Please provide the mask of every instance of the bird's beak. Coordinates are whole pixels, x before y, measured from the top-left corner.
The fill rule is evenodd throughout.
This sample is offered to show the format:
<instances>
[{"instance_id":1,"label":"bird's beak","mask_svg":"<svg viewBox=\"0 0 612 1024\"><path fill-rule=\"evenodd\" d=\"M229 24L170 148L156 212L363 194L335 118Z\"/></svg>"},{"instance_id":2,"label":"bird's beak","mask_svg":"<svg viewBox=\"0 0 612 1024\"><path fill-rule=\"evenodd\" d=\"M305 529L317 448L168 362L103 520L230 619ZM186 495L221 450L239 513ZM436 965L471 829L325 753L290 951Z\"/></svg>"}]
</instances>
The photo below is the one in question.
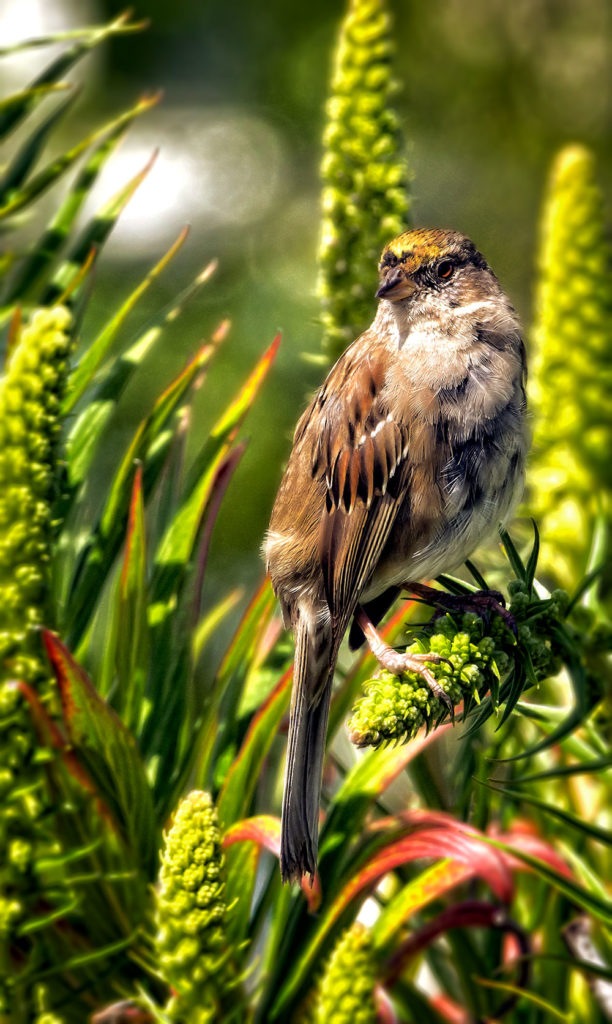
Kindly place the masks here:
<instances>
[{"instance_id":1,"label":"bird's beak","mask_svg":"<svg viewBox=\"0 0 612 1024\"><path fill-rule=\"evenodd\" d=\"M380 285L376 293L376 298L384 298L394 302L411 296L414 292L416 288L416 284L411 277L407 275L405 268L399 267L389 268L383 271Z\"/></svg>"}]
</instances>

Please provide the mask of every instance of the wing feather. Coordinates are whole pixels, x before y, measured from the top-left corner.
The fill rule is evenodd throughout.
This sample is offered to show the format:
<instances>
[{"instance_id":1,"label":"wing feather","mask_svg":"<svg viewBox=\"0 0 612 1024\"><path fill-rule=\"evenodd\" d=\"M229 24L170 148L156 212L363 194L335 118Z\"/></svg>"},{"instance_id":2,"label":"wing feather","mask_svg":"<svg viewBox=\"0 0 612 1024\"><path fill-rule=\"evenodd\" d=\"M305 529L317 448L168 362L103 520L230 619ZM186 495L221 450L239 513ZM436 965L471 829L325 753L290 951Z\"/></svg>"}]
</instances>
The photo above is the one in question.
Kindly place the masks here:
<instances>
[{"instance_id":1,"label":"wing feather","mask_svg":"<svg viewBox=\"0 0 612 1024\"><path fill-rule=\"evenodd\" d=\"M408 487L410 471L407 428L393 420L384 400L384 375L379 364L367 354L351 361L349 351L332 372L317 398L319 431L313 442L312 472L314 477L325 482L326 502L319 533L319 559L323 574L325 591L337 636L344 632L360 596L373 575Z\"/></svg>"}]
</instances>

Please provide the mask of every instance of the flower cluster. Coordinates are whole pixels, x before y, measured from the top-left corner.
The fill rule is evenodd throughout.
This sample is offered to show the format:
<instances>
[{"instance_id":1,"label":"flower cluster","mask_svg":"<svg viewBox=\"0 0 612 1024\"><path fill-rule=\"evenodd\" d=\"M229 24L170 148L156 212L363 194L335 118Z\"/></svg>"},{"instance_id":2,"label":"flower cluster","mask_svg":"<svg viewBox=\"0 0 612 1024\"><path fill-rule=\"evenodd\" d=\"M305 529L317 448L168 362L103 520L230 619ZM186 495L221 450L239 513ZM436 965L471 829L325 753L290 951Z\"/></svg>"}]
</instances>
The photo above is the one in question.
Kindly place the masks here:
<instances>
[{"instance_id":1,"label":"flower cluster","mask_svg":"<svg viewBox=\"0 0 612 1024\"><path fill-rule=\"evenodd\" d=\"M530 403L535 415L534 442L529 481L529 509L539 522L543 541L540 563L550 578L565 586L584 572L594 521L612 487L612 466L609 455L612 444L610 393L611 385L610 350L612 342L612 272L602 193L597 183L593 156L584 147L572 146L562 151L553 166L542 224L533 340L534 356L530 384Z\"/></svg>"},{"instance_id":2,"label":"flower cluster","mask_svg":"<svg viewBox=\"0 0 612 1024\"><path fill-rule=\"evenodd\" d=\"M160 876L160 887L157 897L157 943L160 971L174 992L166 1010L170 1019L193 1024L208 1024L223 1018L223 1001L236 983L232 957L233 950L228 946L224 927L226 915L224 864L221 837L216 810L209 794L193 790L179 805L172 825L165 839Z\"/></svg>"},{"instance_id":3,"label":"flower cluster","mask_svg":"<svg viewBox=\"0 0 612 1024\"><path fill-rule=\"evenodd\" d=\"M8 946L28 913L37 888L33 879L37 859L50 852L52 842L47 834L45 777L34 742L30 716L13 681L23 680L35 686L42 701L50 700L50 682L41 654L38 627L52 618L48 602L56 452L60 423L60 405L66 378L70 345L70 315L64 307L36 311L30 322L19 331L8 358L6 372L0 380L0 794L2 809L0 816L0 886L4 894L0 908L0 931ZM17 971L0 972L0 1011L10 1014Z\"/></svg>"},{"instance_id":4,"label":"flower cluster","mask_svg":"<svg viewBox=\"0 0 612 1024\"><path fill-rule=\"evenodd\" d=\"M40 661L37 628L46 618L55 474L54 469L56 444L60 426L59 409L65 382L70 345L69 333L70 315L64 307L38 310L21 332L9 358L7 372L0 382L0 659L3 676L38 681L45 673Z\"/></svg>"},{"instance_id":5,"label":"flower cluster","mask_svg":"<svg viewBox=\"0 0 612 1024\"><path fill-rule=\"evenodd\" d=\"M327 123L324 135L323 180L319 291L321 297L325 347L330 358L335 360L343 350L369 323L377 284L376 267L381 250L390 239L406 229L409 205L407 169L403 158L399 123L390 103L395 87L391 74L392 24L385 0L350 0L349 10L343 21L337 49L331 95L327 107Z\"/></svg>"},{"instance_id":6,"label":"flower cluster","mask_svg":"<svg viewBox=\"0 0 612 1024\"><path fill-rule=\"evenodd\" d=\"M409 653L432 653L448 659L438 664L431 662L427 666L439 682L454 705L459 704L468 693L478 700L483 690L488 686L491 672L500 674L508 667L509 656L492 635L485 635L485 621L473 612L467 612L462 616L459 629L449 614L435 622L434 631L414 641L406 648ZM377 676L366 683L364 696L357 702L349 727L352 741L360 746L378 744L388 741L409 739L425 724L437 721L444 716L445 705L433 695L420 675L414 672L406 672L400 678L383 669ZM492 631L497 632L499 640L506 627L497 619Z\"/></svg>"},{"instance_id":7,"label":"flower cluster","mask_svg":"<svg viewBox=\"0 0 612 1024\"><path fill-rule=\"evenodd\" d=\"M362 924L356 923L341 935L328 961L318 989L313 1018L314 1024L373 1024L378 1019L374 1000L375 970L370 933Z\"/></svg>"},{"instance_id":8,"label":"flower cluster","mask_svg":"<svg viewBox=\"0 0 612 1024\"><path fill-rule=\"evenodd\" d=\"M567 594L559 589L545 602L530 594L526 582L514 579L509 586L511 598L509 612L516 626L516 639L502 617L496 614L482 616L468 610L456 619L449 614L433 620L420 637L407 648L408 653L434 653L446 659L438 664L429 663L427 667L455 706L464 701L479 704L488 691L497 691L516 659L529 662L533 667L536 679L541 680L555 675L561 667L561 657L555 641L555 628L564 617L568 602ZM398 677L383 669L378 675L364 683L364 694L356 703L349 726L352 741L359 746L376 746L386 742L409 740L422 726L440 722L447 713L446 705L432 694L421 676L414 672L407 672Z\"/></svg>"}]
</instances>

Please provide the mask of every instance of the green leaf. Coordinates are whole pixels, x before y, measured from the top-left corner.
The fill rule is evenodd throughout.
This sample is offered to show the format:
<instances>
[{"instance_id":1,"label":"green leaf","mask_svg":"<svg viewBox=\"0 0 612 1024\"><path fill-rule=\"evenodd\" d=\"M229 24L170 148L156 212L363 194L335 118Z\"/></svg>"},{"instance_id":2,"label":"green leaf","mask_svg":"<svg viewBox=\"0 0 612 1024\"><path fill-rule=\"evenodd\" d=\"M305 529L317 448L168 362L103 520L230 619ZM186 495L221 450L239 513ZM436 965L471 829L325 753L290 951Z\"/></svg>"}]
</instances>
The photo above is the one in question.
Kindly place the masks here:
<instances>
[{"instance_id":1,"label":"green leaf","mask_svg":"<svg viewBox=\"0 0 612 1024\"><path fill-rule=\"evenodd\" d=\"M46 273L66 241L81 209L102 169L129 127L130 122L126 122L111 132L95 147L85 161L68 193L42 235L31 247L28 253L18 264L8 280L2 295L2 303L11 304L33 293L34 289L41 284ZM87 245L86 254L90 254L96 232L91 228L82 235L82 244ZM150 108L140 103L133 111L134 118ZM70 259L69 266L75 266Z\"/></svg>"},{"instance_id":2,"label":"green leaf","mask_svg":"<svg viewBox=\"0 0 612 1024\"><path fill-rule=\"evenodd\" d=\"M197 772L198 785L207 786L211 784L212 764L218 764L223 750L231 749L235 741L236 725L236 711L240 703L240 696L246 685L249 673L256 670L260 663L261 637L275 612L276 600L269 579L265 579L255 594L246 610L219 667L212 686L204 696L203 723L199 746L200 750Z\"/></svg>"},{"instance_id":3,"label":"green leaf","mask_svg":"<svg viewBox=\"0 0 612 1024\"><path fill-rule=\"evenodd\" d=\"M74 34L58 34L20 42L7 47L0 48L0 57L16 53L28 48L55 43L63 39L76 38L80 40L76 45L64 51L31 83L29 87L7 101L0 110L0 141L22 122L51 89L56 88L58 80L92 49L108 38L120 33L141 31L145 23L129 23L129 13L124 13L105 26L79 30Z\"/></svg>"},{"instance_id":4,"label":"green leaf","mask_svg":"<svg viewBox=\"0 0 612 1024\"><path fill-rule=\"evenodd\" d=\"M0 206L0 220L12 216L29 205L63 176L77 161L88 148L130 122L142 109L146 109L157 102L157 97L149 98L145 97L132 109L125 112L90 134L70 149L54 159L32 178L9 200Z\"/></svg>"},{"instance_id":5,"label":"green leaf","mask_svg":"<svg viewBox=\"0 0 612 1024\"><path fill-rule=\"evenodd\" d=\"M104 582L113 564L123 539L132 486L133 467L136 462L142 462L145 501L150 494L164 465L165 456L172 442L173 431L168 424L194 380L210 360L215 350L212 344L203 345L196 355L157 399L151 412L141 421L114 477L106 503L84 549L80 554L70 589L69 623L71 643L77 646L87 626ZM114 404L115 387L121 387L124 377L131 374L142 357L142 350L148 348L160 332L150 332L123 356L99 393L95 409L88 408L87 422L81 419L81 427L71 435L72 441L80 446L80 450L70 453L78 468L72 463L73 483L79 482L89 463L89 457L82 451L92 447L100 438L85 436L94 433L99 422L106 422Z\"/></svg>"},{"instance_id":6,"label":"green leaf","mask_svg":"<svg viewBox=\"0 0 612 1024\"><path fill-rule=\"evenodd\" d=\"M103 329L86 351L70 377L66 396L63 405L64 416L72 410L92 381L96 372L105 358L125 321L138 302L155 280L169 264L184 243L188 235L188 228L184 228L162 258L157 262L138 286L121 305L118 310L107 319ZM207 268L212 275L214 264Z\"/></svg>"},{"instance_id":7,"label":"green leaf","mask_svg":"<svg viewBox=\"0 0 612 1024\"><path fill-rule=\"evenodd\" d=\"M612 831L598 826L574 815L555 805L539 799L521 791L499 786L490 785L483 780L479 780L481 784L494 791L502 794L508 798L537 808L587 836L606 845L612 845Z\"/></svg>"},{"instance_id":8,"label":"green leaf","mask_svg":"<svg viewBox=\"0 0 612 1024\"><path fill-rule=\"evenodd\" d=\"M252 719L240 749L232 764L226 777L217 802L219 817L223 826L227 827L247 814L266 757L289 705L292 676L292 668L285 672L268 698Z\"/></svg>"},{"instance_id":9,"label":"green leaf","mask_svg":"<svg viewBox=\"0 0 612 1024\"><path fill-rule=\"evenodd\" d=\"M130 379L143 362L149 351L162 335L165 325L176 320L185 304L210 277L212 271L210 263L179 296L176 300L158 314L150 325L111 366L107 374L103 376L96 390L70 430L66 443L68 462L68 481L75 490L84 480L91 465L96 449L102 438L104 429ZM125 462L128 458L130 466L136 456L134 449L140 446L139 431L146 435L151 443L170 414L167 408L170 400L172 413L196 376L210 360L215 350L214 343L202 347L192 362L161 395L149 418L141 424L130 450L124 459L120 472L125 473ZM113 506L109 516L115 513Z\"/></svg>"},{"instance_id":10,"label":"green leaf","mask_svg":"<svg viewBox=\"0 0 612 1024\"><path fill-rule=\"evenodd\" d=\"M569 874L562 874L539 857L516 845L513 836L510 843L488 837L483 837L483 841L490 844L527 865L541 878L567 897L571 901L589 913L594 915L607 926L612 926L612 902L599 892L592 892L576 883Z\"/></svg>"},{"instance_id":11,"label":"green leaf","mask_svg":"<svg viewBox=\"0 0 612 1024\"><path fill-rule=\"evenodd\" d=\"M500 528L499 533L505 553L517 579L525 581L527 575L525 566L508 532L504 529Z\"/></svg>"},{"instance_id":12,"label":"green leaf","mask_svg":"<svg viewBox=\"0 0 612 1024\"><path fill-rule=\"evenodd\" d=\"M57 680L61 698L64 723L75 752L96 784L102 798L111 809L128 848L137 859L148 878L155 876L158 838L150 789L143 762L139 754L135 740L116 714L98 694L86 674L57 636L44 629L43 640Z\"/></svg>"},{"instance_id":13,"label":"green leaf","mask_svg":"<svg viewBox=\"0 0 612 1024\"><path fill-rule=\"evenodd\" d=\"M227 905L232 908L225 925L225 938L228 945L237 948L248 938L250 912L255 886L260 850L255 843L245 842L234 846L226 851L226 886L225 897Z\"/></svg>"},{"instance_id":14,"label":"green leaf","mask_svg":"<svg viewBox=\"0 0 612 1024\"><path fill-rule=\"evenodd\" d=\"M0 205L4 204L10 200L12 195L21 186L40 155L50 134L73 105L79 94L78 90L74 90L71 94L56 106L21 145L6 168L0 179Z\"/></svg>"},{"instance_id":15,"label":"green leaf","mask_svg":"<svg viewBox=\"0 0 612 1024\"><path fill-rule=\"evenodd\" d=\"M555 1019L570 1024L575 1020L573 1014L564 1013L536 993L509 983L496 981L480 977L474 978L481 986L505 993L511 994L526 1001L546 1013L546 1019Z\"/></svg>"},{"instance_id":16,"label":"green leaf","mask_svg":"<svg viewBox=\"0 0 612 1024\"><path fill-rule=\"evenodd\" d=\"M540 541L538 528L536 522L532 518L532 523L534 534L534 542L528 560L526 567L525 581L527 585L530 597L533 592L533 585L536 573L537 566L540 548Z\"/></svg>"},{"instance_id":17,"label":"green leaf","mask_svg":"<svg viewBox=\"0 0 612 1024\"><path fill-rule=\"evenodd\" d=\"M149 637L147 611L147 568L144 503L142 488L142 466L137 466L130 504L126 541L122 568L116 584L111 636L104 660L110 663L106 672L116 671L117 687L115 705L125 724L133 733L138 734L143 712L144 696L149 664Z\"/></svg>"}]
</instances>

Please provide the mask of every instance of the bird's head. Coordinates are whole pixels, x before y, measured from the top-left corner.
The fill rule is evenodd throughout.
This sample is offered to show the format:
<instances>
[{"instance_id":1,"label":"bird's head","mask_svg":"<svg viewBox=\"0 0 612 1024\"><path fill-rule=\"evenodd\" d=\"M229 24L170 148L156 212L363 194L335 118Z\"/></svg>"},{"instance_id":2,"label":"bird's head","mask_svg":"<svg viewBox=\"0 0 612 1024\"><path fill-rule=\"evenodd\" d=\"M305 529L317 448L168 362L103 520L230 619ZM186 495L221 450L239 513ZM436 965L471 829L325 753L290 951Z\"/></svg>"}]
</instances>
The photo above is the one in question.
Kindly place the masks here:
<instances>
[{"instance_id":1,"label":"bird's head","mask_svg":"<svg viewBox=\"0 0 612 1024\"><path fill-rule=\"evenodd\" d=\"M409 300L411 304L420 304L419 300L427 301L432 299L454 308L481 296L483 283L497 283L488 265L471 240L458 232L438 229L415 229L403 233L391 241L384 249L379 264L380 281L376 296L394 303Z\"/></svg>"}]
</instances>

